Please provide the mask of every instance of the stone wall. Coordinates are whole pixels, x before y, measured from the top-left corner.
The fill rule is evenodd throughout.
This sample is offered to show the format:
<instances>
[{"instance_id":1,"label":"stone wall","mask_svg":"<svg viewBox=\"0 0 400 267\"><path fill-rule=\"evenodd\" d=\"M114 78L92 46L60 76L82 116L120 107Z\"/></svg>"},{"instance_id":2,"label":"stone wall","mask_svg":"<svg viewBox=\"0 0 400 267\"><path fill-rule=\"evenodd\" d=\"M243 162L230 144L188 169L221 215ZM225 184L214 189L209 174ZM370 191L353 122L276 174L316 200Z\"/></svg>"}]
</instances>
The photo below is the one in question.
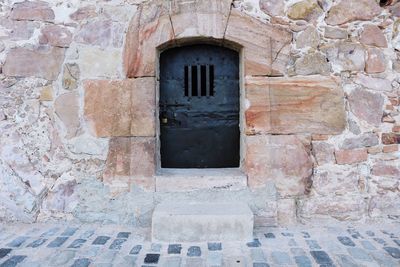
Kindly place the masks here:
<instances>
[{"instance_id":1,"label":"stone wall","mask_svg":"<svg viewBox=\"0 0 400 267\"><path fill-rule=\"evenodd\" d=\"M229 0L212 2L218 4L194 4L199 16L188 15L179 0L174 0L167 9L156 0L30 1L4 0L0 6L0 220L33 222L60 219L120 223L148 226L153 206L164 199L183 199L190 197L209 199L215 192L192 192L188 194L155 193L156 151L156 46L178 44L187 38L198 36L240 44L244 59L243 82L245 89L244 125L242 131L245 136L243 169L248 175L249 190L238 192L223 192L221 198L231 199L238 195L253 205L258 225L276 223L275 216L280 224L326 220L366 220L400 216L400 76L400 3L381 8L375 0L235 0L231 9Z\"/></svg>"}]
</instances>

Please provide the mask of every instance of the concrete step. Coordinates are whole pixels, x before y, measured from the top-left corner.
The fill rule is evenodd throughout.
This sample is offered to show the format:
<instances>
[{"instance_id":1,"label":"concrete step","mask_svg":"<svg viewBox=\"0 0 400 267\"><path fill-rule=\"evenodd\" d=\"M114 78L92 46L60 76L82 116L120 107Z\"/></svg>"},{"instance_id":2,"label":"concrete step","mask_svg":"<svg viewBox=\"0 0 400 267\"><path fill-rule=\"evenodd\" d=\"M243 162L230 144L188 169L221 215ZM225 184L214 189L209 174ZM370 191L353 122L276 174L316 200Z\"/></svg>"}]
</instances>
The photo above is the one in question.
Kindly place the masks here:
<instances>
[{"instance_id":1,"label":"concrete step","mask_svg":"<svg viewBox=\"0 0 400 267\"><path fill-rule=\"evenodd\" d=\"M190 203L179 203L165 202L160 204L155 208L152 219L152 238L153 242L193 242L216 241L247 241L252 240L254 221L253 214L248 205L241 202L219 203L206 202Z\"/></svg>"},{"instance_id":2,"label":"concrete step","mask_svg":"<svg viewBox=\"0 0 400 267\"><path fill-rule=\"evenodd\" d=\"M220 190L241 190L247 187L247 176L239 168L211 169L163 169L156 175L156 192L186 192L206 189L213 190L217 189Z\"/></svg>"}]
</instances>

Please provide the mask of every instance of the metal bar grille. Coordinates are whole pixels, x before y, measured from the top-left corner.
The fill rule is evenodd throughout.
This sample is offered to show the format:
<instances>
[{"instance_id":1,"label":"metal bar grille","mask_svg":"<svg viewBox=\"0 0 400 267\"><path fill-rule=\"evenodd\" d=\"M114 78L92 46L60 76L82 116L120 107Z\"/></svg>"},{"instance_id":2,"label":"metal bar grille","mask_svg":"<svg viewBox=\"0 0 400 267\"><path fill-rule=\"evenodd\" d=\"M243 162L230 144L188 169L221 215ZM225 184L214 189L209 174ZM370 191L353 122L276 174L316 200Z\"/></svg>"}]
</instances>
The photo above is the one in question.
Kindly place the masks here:
<instances>
[{"instance_id":1,"label":"metal bar grille","mask_svg":"<svg viewBox=\"0 0 400 267\"><path fill-rule=\"evenodd\" d=\"M205 96L207 97L214 96L214 65L188 65L184 67L184 84L185 86L184 91L184 95L187 97L197 96L200 97Z\"/></svg>"}]
</instances>

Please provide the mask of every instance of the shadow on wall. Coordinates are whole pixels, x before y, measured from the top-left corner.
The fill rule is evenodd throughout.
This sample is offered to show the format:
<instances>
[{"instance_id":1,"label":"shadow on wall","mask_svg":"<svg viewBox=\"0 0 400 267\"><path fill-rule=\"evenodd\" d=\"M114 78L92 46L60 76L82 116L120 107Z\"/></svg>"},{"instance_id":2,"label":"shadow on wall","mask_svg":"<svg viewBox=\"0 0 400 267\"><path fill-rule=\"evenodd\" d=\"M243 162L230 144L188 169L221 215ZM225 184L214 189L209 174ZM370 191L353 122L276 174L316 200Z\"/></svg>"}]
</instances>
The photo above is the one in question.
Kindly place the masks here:
<instances>
[{"instance_id":1,"label":"shadow on wall","mask_svg":"<svg viewBox=\"0 0 400 267\"><path fill-rule=\"evenodd\" d=\"M381 7L388 6L393 4L399 1L397 0L380 0L379 3Z\"/></svg>"}]
</instances>

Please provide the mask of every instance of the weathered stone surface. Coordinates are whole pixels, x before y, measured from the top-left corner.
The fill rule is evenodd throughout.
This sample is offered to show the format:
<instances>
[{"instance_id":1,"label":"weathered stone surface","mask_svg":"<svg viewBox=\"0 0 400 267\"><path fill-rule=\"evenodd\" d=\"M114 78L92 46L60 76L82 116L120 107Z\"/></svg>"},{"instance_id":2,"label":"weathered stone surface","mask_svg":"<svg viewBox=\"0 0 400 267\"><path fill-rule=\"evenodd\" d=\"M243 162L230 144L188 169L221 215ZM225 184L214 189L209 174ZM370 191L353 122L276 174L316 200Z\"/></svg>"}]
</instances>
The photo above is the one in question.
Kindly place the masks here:
<instances>
[{"instance_id":1,"label":"weathered stone surface","mask_svg":"<svg viewBox=\"0 0 400 267\"><path fill-rule=\"evenodd\" d=\"M356 83L361 85L369 89L375 90L378 91L392 91L392 86L390 81L386 79L378 78L374 78L360 73L356 75L355 83Z\"/></svg>"},{"instance_id":2,"label":"weathered stone surface","mask_svg":"<svg viewBox=\"0 0 400 267\"><path fill-rule=\"evenodd\" d=\"M358 220L362 218L367 207L367 203L362 196L354 195L356 196L336 196L316 197L309 199L303 199L299 200L298 209L298 213L302 219L307 220L314 220L323 219L332 217L336 219L341 221L346 220Z\"/></svg>"},{"instance_id":3,"label":"weathered stone surface","mask_svg":"<svg viewBox=\"0 0 400 267\"><path fill-rule=\"evenodd\" d=\"M202 242L211 240L228 241L247 241L253 239L254 216L247 204L241 202L221 203L210 202L196 203L165 202L158 205L154 211L152 221L152 242Z\"/></svg>"},{"instance_id":4,"label":"weathered stone surface","mask_svg":"<svg viewBox=\"0 0 400 267\"><path fill-rule=\"evenodd\" d=\"M361 135L353 138L346 138L341 146L342 149L351 149L367 147L375 146L379 144L379 136L373 133L365 133Z\"/></svg>"},{"instance_id":5,"label":"weathered stone surface","mask_svg":"<svg viewBox=\"0 0 400 267\"><path fill-rule=\"evenodd\" d=\"M6 29L0 36L0 40L4 39L15 40L15 41L22 40L26 40L30 39L33 35L34 31L40 26L38 22L26 21L15 21L10 19L4 18L0 18L0 25Z\"/></svg>"},{"instance_id":6,"label":"weathered stone surface","mask_svg":"<svg viewBox=\"0 0 400 267\"><path fill-rule=\"evenodd\" d=\"M85 116L92 128L94 134L99 137L122 136L155 136L155 81L153 77L144 78L121 80L93 80L85 81L84 85L85 89L85 103L84 112Z\"/></svg>"},{"instance_id":7,"label":"weathered stone surface","mask_svg":"<svg viewBox=\"0 0 400 267\"><path fill-rule=\"evenodd\" d=\"M396 144L400 144L400 134L398 133L382 133L382 143L386 145Z\"/></svg>"},{"instance_id":8,"label":"weathered stone surface","mask_svg":"<svg viewBox=\"0 0 400 267\"><path fill-rule=\"evenodd\" d=\"M7 55L5 63L3 67L3 73L8 76L25 77L32 76L49 80L55 80L60 72L62 61L64 60L64 56L65 50L61 48L53 48L46 50L32 50L25 48L13 48Z\"/></svg>"},{"instance_id":9,"label":"weathered stone surface","mask_svg":"<svg viewBox=\"0 0 400 267\"><path fill-rule=\"evenodd\" d=\"M313 187L316 192L320 195L326 196L333 195L339 196L340 195L345 195L350 193L359 192L359 176L357 170L349 170L345 167L341 166L335 166L335 168L331 168L319 169L314 172L313 181Z\"/></svg>"},{"instance_id":10,"label":"weathered stone surface","mask_svg":"<svg viewBox=\"0 0 400 267\"><path fill-rule=\"evenodd\" d=\"M54 21L55 15L53 10L49 6L49 4L43 1L23 1L25 2L15 3L10 14L10 18L14 20L30 20L45 21L50 22Z\"/></svg>"},{"instance_id":11,"label":"weathered stone surface","mask_svg":"<svg viewBox=\"0 0 400 267\"><path fill-rule=\"evenodd\" d=\"M341 0L335 5L331 8L326 19L326 23L330 25L338 25L357 20L370 20L381 13L381 9L375 0Z\"/></svg>"},{"instance_id":12,"label":"weathered stone surface","mask_svg":"<svg viewBox=\"0 0 400 267\"><path fill-rule=\"evenodd\" d=\"M81 21L87 19L93 18L93 17L97 16L96 7L97 6L92 5L89 5L79 8L73 13L70 16L71 19L77 21Z\"/></svg>"},{"instance_id":13,"label":"weathered stone surface","mask_svg":"<svg viewBox=\"0 0 400 267\"><path fill-rule=\"evenodd\" d=\"M71 213L74 209L78 203L79 199L76 191L77 181L72 177L68 175L62 175L56 182L49 192L47 197L43 204L43 208L45 213L50 211L54 213L59 212L64 212Z\"/></svg>"},{"instance_id":14,"label":"weathered stone surface","mask_svg":"<svg viewBox=\"0 0 400 267\"><path fill-rule=\"evenodd\" d=\"M390 153L397 152L399 149L399 145L397 144L391 144L393 145L388 145L383 147L383 153Z\"/></svg>"},{"instance_id":15,"label":"weathered stone surface","mask_svg":"<svg viewBox=\"0 0 400 267\"><path fill-rule=\"evenodd\" d=\"M297 223L297 218L296 213L297 211L296 202L294 199L288 198L290 199L279 199L277 202L277 217L279 225L283 226L287 226L296 225Z\"/></svg>"},{"instance_id":16,"label":"weathered stone surface","mask_svg":"<svg viewBox=\"0 0 400 267\"><path fill-rule=\"evenodd\" d=\"M104 50L100 48L94 47L85 47L79 49L79 65L81 72L81 79L106 78L120 78L120 69L122 64L122 60L121 53L120 49L110 50Z\"/></svg>"},{"instance_id":17,"label":"weathered stone surface","mask_svg":"<svg viewBox=\"0 0 400 267\"><path fill-rule=\"evenodd\" d=\"M333 69L339 72L344 71L363 71L365 67L365 49L359 44L349 42L345 41L340 41L335 43L326 45L321 47L320 50L326 53L327 57L331 63L336 67Z\"/></svg>"},{"instance_id":18,"label":"weathered stone surface","mask_svg":"<svg viewBox=\"0 0 400 267\"><path fill-rule=\"evenodd\" d=\"M71 138L77 135L80 126L79 115L79 103L78 101L79 97L78 93L73 92L67 93L59 96L55 101L55 111L57 115L63 123L66 129L67 133L67 138Z\"/></svg>"},{"instance_id":19,"label":"weathered stone surface","mask_svg":"<svg viewBox=\"0 0 400 267\"><path fill-rule=\"evenodd\" d=\"M260 9L270 16L284 16L284 10L285 4L283 1L279 0L260 0L259 6L260 4Z\"/></svg>"},{"instance_id":20,"label":"weathered stone surface","mask_svg":"<svg viewBox=\"0 0 400 267\"><path fill-rule=\"evenodd\" d=\"M326 26L328 27L325 27L324 37L332 39L347 39L348 37L348 32L344 29L332 27Z\"/></svg>"},{"instance_id":21,"label":"weathered stone surface","mask_svg":"<svg viewBox=\"0 0 400 267\"><path fill-rule=\"evenodd\" d=\"M107 185L111 187L114 192L129 191L132 185L150 191L154 191L155 182L153 177L155 173L155 138L151 137L117 137L111 139L109 151L106 163L106 168L103 175L103 182Z\"/></svg>"},{"instance_id":22,"label":"weathered stone surface","mask_svg":"<svg viewBox=\"0 0 400 267\"><path fill-rule=\"evenodd\" d=\"M367 51L368 54L366 62L366 66L365 71L368 73L380 73L385 71L386 69L386 61L385 57L383 53L380 49L376 48L369 48Z\"/></svg>"},{"instance_id":23,"label":"weathered stone surface","mask_svg":"<svg viewBox=\"0 0 400 267\"><path fill-rule=\"evenodd\" d=\"M288 8L287 14L289 18L298 20L300 19L308 21L316 20L318 17L322 15L323 11L319 5L318 4L316 0L304 0L297 2L292 5Z\"/></svg>"},{"instance_id":24,"label":"weathered stone surface","mask_svg":"<svg viewBox=\"0 0 400 267\"><path fill-rule=\"evenodd\" d=\"M38 208L34 206L38 203L32 199L41 194L43 194L46 189L43 176L33 163L31 161L29 155L24 151L23 136L15 132L10 138L6 138L6 136L0 138L0 186L0 192L6 197L2 197L1 206L5 205L6 207L9 205L22 204L26 213L31 213ZM17 213L21 211L14 207L14 209L10 208L10 213ZM21 219L24 217L21 212ZM21 197L19 199L15 197Z\"/></svg>"},{"instance_id":25,"label":"weathered stone surface","mask_svg":"<svg viewBox=\"0 0 400 267\"><path fill-rule=\"evenodd\" d=\"M41 31L42 34L39 39L39 43L42 44L48 44L53 46L62 47L69 47L70 44L72 40L72 34L67 28L55 25L46 25Z\"/></svg>"},{"instance_id":26,"label":"weathered stone surface","mask_svg":"<svg viewBox=\"0 0 400 267\"><path fill-rule=\"evenodd\" d=\"M63 84L64 89L71 90L73 90L77 88L78 86L78 81L80 77L80 70L78 65L74 63L67 63L69 64L65 64L64 68L62 84Z\"/></svg>"},{"instance_id":27,"label":"weathered stone surface","mask_svg":"<svg viewBox=\"0 0 400 267\"><path fill-rule=\"evenodd\" d=\"M325 142L314 142L312 143L313 153L318 165L328 164L333 163L335 162L334 151L334 147L331 145Z\"/></svg>"},{"instance_id":28,"label":"weathered stone surface","mask_svg":"<svg viewBox=\"0 0 400 267\"><path fill-rule=\"evenodd\" d=\"M372 166L372 170L371 172L373 175L387 177L399 178L400 176L400 166L395 166L386 164L382 162L380 162Z\"/></svg>"},{"instance_id":29,"label":"weathered stone surface","mask_svg":"<svg viewBox=\"0 0 400 267\"><path fill-rule=\"evenodd\" d=\"M282 78L248 77L246 80L246 87L247 91L246 96L249 101L249 108L245 111L247 129L246 134L267 133L285 134L292 133L336 134L342 132L346 124L345 119L342 89L338 85L334 79L322 77L292 78Z\"/></svg>"},{"instance_id":30,"label":"weathered stone surface","mask_svg":"<svg viewBox=\"0 0 400 267\"><path fill-rule=\"evenodd\" d=\"M284 136L251 136L247 138L246 159L245 163L248 176L248 182L250 187L255 188L263 187L269 181L274 181L279 193L283 196L303 195L308 192L310 185L310 179L312 172L312 161L310 156L310 152L300 140L295 136L289 134Z\"/></svg>"},{"instance_id":31,"label":"weathered stone surface","mask_svg":"<svg viewBox=\"0 0 400 267\"><path fill-rule=\"evenodd\" d=\"M373 125L379 125L383 114L383 107L384 99L380 94L372 93L364 89L357 88L350 93L349 96L350 109L356 117Z\"/></svg>"},{"instance_id":32,"label":"weathered stone surface","mask_svg":"<svg viewBox=\"0 0 400 267\"><path fill-rule=\"evenodd\" d=\"M42 87L40 94L40 100L43 101L52 101L53 99L53 86L51 85L46 86Z\"/></svg>"},{"instance_id":33,"label":"weathered stone surface","mask_svg":"<svg viewBox=\"0 0 400 267\"><path fill-rule=\"evenodd\" d=\"M108 140L103 138L96 138L89 136L81 135L77 137L70 140L70 144L68 146L69 150L73 153L78 154L95 155L99 155L101 156L107 154L108 148Z\"/></svg>"},{"instance_id":34,"label":"weathered stone surface","mask_svg":"<svg viewBox=\"0 0 400 267\"><path fill-rule=\"evenodd\" d=\"M91 45L100 46L101 48L112 47L118 48L122 46L124 29L122 24L108 20L100 19L98 20L93 20L83 25L79 31L75 36L75 41L79 43L87 44Z\"/></svg>"},{"instance_id":35,"label":"weathered stone surface","mask_svg":"<svg viewBox=\"0 0 400 267\"><path fill-rule=\"evenodd\" d=\"M302 32L297 36L296 41L296 47L300 49L308 47L315 48L317 48L319 44L320 40L320 37L318 31L313 26L309 26Z\"/></svg>"},{"instance_id":36,"label":"weathered stone surface","mask_svg":"<svg viewBox=\"0 0 400 267\"><path fill-rule=\"evenodd\" d=\"M362 32L360 36L360 41L362 44L380 47L387 47L387 41L382 31L378 26L370 24L366 24L368 25L365 25Z\"/></svg>"},{"instance_id":37,"label":"weathered stone surface","mask_svg":"<svg viewBox=\"0 0 400 267\"><path fill-rule=\"evenodd\" d=\"M396 193L390 192L385 193L387 194L374 196L371 199L368 209L369 215L372 217L387 217L387 215L398 216L400 215L400 196Z\"/></svg>"},{"instance_id":38,"label":"weathered stone surface","mask_svg":"<svg viewBox=\"0 0 400 267\"><path fill-rule=\"evenodd\" d=\"M330 65L327 61L326 57L322 54L317 52L312 52L305 55L301 58L296 61L295 66L295 70L296 74L301 75L313 75L318 74L325 75L329 75L331 69Z\"/></svg>"},{"instance_id":39,"label":"weathered stone surface","mask_svg":"<svg viewBox=\"0 0 400 267\"><path fill-rule=\"evenodd\" d=\"M346 164L352 164L367 161L368 157L367 149L356 149L352 150L336 150L335 153L336 163L341 165Z\"/></svg>"},{"instance_id":40,"label":"weathered stone surface","mask_svg":"<svg viewBox=\"0 0 400 267\"><path fill-rule=\"evenodd\" d=\"M236 10L232 10L229 20L225 35L225 39L238 43L243 46L244 57L245 75L262 75L281 76L285 71L288 60L288 51L284 48L288 48L293 36L286 30L282 28L268 24L262 22Z\"/></svg>"},{"instance_id":41,"label":"weathered stone surface","mask_svg":"<svg viewBox=\"0 0 400 267\"><path fill-rule=\"evenodd\" d=\"M155 64L157 56L155 48L161 45L169 42L174 39L174 33L168 11L163 1L155 0L141 5L131 21L127 32L123 58L124 68L127 78L150 76L155 76L156 70Z\"/></svg>"},{"instance_id":42,"label":"weathered stone surface","mask_svg":"<svg viewBox=\"0 0 400 267\"><path fill-rule=\"evenodd\" d=\"M172 3L170 13L172 25L175 34L175 38L179 40L181 38L187 38L203 36L218 39L223 39L230 11L231 1L229 0L214 0L194 1L174 0Z\"/></svg>"}]
</instances>

